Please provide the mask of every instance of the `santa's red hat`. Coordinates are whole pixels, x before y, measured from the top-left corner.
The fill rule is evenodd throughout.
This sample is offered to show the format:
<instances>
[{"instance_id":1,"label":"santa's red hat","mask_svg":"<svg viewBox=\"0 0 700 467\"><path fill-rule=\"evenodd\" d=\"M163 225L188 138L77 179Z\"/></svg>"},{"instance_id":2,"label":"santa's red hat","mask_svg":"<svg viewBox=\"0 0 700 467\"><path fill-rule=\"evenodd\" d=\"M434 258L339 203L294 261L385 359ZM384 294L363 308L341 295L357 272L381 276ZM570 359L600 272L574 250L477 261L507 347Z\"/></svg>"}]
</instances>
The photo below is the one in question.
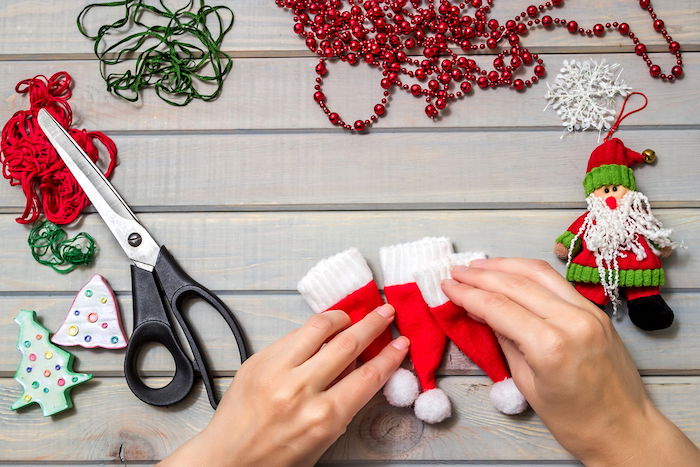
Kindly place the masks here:
<instances>
[{"instance_id":1,"label":"santa's red hat","mask_svg":"<svg viewBox=\"0 0 700 467\"><path fill-rule=\"evenodd\" d=\"M651 162L650 155L644 155L625 147L621 140L614 137L605 141L592 152L589 161L586 175L583 181L583 185L587 196L598 188L608 185L621 185L636 191L636 182L632 167L644 161Z\"/></svg>"}]
</instances>

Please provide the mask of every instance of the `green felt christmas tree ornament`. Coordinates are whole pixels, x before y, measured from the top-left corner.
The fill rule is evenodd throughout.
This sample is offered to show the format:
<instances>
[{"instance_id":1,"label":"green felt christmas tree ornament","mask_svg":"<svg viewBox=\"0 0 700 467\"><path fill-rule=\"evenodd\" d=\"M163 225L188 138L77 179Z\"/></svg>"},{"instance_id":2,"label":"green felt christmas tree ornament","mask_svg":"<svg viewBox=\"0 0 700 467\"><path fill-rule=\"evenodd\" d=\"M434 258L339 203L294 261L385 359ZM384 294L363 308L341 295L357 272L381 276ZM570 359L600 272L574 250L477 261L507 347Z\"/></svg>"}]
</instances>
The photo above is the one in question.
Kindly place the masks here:
<instances>
[{"instance_id":1,"label":"green felt christmas tree ornament","mask_svg":"<svg viewBox=\"0 0 700 467\"><path fill-rule=\"evenodd\" d=\"M12 404L11 409L16 410L36 402L41 406L44 416L49 416L70 408L73 406L69 391L75 386L91 379L93 375L84 373L77 373L72 370L74 356L70 353L57 346L50 341L50 331L36 321L36 312L21 309L15 320L20 327L17 348L22 355L20 363L14 377L23 386L23 394Z\"/></svg>"}]
</instances>

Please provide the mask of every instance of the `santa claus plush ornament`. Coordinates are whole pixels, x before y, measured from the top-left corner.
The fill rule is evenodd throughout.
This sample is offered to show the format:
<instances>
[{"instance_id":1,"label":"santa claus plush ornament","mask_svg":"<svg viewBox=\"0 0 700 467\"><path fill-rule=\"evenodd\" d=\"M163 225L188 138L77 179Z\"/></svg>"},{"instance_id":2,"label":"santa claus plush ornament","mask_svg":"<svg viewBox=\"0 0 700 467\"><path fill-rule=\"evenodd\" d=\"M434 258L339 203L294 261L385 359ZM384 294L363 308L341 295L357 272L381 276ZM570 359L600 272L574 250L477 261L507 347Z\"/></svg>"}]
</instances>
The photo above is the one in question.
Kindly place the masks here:
<instances>
[{"instance_id":1,"label":"santa claus plush ornament","mask_svg":"<svg viewBox=\"0 0 700 467\"><path fill-rule=\"evenodd\" d=\"M554 251L557 256L567 260L567 277L581 294L602 308L611 301L615 313L619 307L621 289L627 301L628 313L632 322L641 329L649 331L667 328L673 323L674 313L660 295L660 287L664 285L665 277L660 258L667 257L677 245L670 240L671 229L665 229L652 212L648 198L637 190L633 167L643 162L652 163L655 159L654 151L647 149L640 154L628 148L619 139L610 137L625 117L646 107L647 99L643 94L636 92L629 95L641 95L645 100L644 106L624 115L624 104L617 120L601 145L592 152L583 184L587 198L588 211L582 215L556 240Z\"/></svg>"}]
</instances>

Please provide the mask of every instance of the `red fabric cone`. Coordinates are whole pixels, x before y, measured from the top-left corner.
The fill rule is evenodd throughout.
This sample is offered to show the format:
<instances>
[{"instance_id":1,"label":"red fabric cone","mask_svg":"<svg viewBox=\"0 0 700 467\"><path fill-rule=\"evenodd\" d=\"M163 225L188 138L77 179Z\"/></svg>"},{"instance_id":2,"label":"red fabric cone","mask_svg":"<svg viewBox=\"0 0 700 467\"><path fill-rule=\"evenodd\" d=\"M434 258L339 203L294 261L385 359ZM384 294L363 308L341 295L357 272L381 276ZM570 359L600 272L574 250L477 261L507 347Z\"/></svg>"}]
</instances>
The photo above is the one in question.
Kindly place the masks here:
<instances>
[{"instance_id":1,"label":"red fabric cone","mask_svg":"<svg viewBox=\"0 0 700 467\"><path fill-rule=\"evenodd\" d=\"M430 313L427 305L424 301L416 283L409 283L391 286L385 286L384 290L387 300L396 310L396 324L399 332L410 340L409 354L422 389L424 391L436 388L435 373L441 362L446 343L446 337Z\"/></svg>"}]
</instances>

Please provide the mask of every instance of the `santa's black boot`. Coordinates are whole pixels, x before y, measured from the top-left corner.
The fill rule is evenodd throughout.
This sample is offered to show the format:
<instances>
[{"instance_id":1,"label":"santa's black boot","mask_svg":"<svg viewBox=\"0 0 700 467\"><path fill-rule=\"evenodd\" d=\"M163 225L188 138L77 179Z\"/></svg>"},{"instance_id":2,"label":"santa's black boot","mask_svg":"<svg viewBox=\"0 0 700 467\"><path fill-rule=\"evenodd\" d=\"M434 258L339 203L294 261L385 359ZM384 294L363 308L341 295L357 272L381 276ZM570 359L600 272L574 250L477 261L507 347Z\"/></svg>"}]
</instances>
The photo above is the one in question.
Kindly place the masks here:
<instances>
[{"instance_id":1,"label":"santa's black boot","mask_svg":"<svg viewBox=\"0 0 700 467\"><path fill-rule=\"evenodd\" d=\"M674 313L661 296L657 294L656 295L648 296L634 299L627 302L629 318L635 325L644 330L649 331L664 329L670 327L674 319Z\"/></svg>"}]
</instances>

